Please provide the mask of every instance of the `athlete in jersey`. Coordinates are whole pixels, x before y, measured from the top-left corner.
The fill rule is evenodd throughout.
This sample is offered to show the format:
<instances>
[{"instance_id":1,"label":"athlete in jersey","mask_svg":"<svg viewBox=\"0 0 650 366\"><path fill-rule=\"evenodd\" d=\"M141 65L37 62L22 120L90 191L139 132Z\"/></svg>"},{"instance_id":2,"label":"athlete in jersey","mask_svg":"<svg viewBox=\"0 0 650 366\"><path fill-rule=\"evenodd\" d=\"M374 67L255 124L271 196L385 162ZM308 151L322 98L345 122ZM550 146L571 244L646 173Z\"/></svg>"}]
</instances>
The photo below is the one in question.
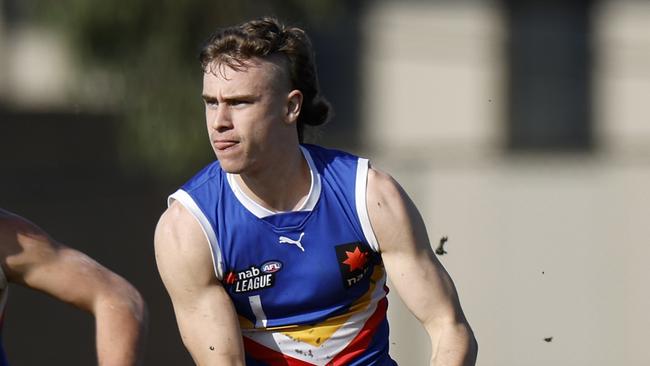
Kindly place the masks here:
<instances>
[{"instance_id":1,"label":"athlete in jersey","mask_svg":"<svg viewBox=\"0 0 650 366\"><path fill-rule=\"evenodd\" d=\"M218 162L211 163L169 198L181 202L200 222L210 244L217 278L224 284L237 310L243 335L248 365L272 365L279 364L304 365L394 365L388 354L388 326L386 318L387 301L384 269L367 215L365 196L368 161L348 154L311 145L303 145L302 151L309 165L312 179L310 192L301 209L292 212L274 213L258 205L243 193L232 176L221 169Z\"/></svg>"},{"instance_id":2,"label":"athlete in jersey","mask_svg":"<svg viewBox=\"0 0 650 366\"><path fill-rule=\"evenodd\" d=\"M396 365L388 354L387 291L386 278L430 336L433 366L473 366L477 347L461 309L453 283L433 252L421 216L402 188L389 175L369 166L367 160L341 152L302 143L304 125L318 125L327 121L329 106L320 94L311 45L303 29L285 26L271 18L263 18L220 30L209 39L201 54L206 125L210 143L219 161L209 165L169 198L169 206L160 218L154 238L157 266L172 301L182 340L197 364L206 366L277 365Z\"/></svg>"}]
</instances>

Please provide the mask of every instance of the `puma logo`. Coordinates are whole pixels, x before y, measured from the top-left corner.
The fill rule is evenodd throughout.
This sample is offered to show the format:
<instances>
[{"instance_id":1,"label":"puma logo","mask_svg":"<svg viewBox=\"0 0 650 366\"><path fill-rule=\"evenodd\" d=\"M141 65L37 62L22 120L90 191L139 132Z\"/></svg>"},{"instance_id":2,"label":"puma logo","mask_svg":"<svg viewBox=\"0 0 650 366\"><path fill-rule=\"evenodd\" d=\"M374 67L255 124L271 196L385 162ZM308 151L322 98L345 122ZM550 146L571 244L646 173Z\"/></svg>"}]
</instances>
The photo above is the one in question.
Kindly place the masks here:
<instances>
[{"instance_id":1,"label":"puma logo","mask_svg":"<svg viewBox=\"0 0 650 366\"><path fill-rule=\"evenodd\" d=\"M280 236L279 239L279 243L290 244L296 245L300 250L304 252L305 250L301 243L301 241L304 235L304 233L305 232L301 233L297 241L290 238L284 236Z\"/></svg>"}]
</instances>

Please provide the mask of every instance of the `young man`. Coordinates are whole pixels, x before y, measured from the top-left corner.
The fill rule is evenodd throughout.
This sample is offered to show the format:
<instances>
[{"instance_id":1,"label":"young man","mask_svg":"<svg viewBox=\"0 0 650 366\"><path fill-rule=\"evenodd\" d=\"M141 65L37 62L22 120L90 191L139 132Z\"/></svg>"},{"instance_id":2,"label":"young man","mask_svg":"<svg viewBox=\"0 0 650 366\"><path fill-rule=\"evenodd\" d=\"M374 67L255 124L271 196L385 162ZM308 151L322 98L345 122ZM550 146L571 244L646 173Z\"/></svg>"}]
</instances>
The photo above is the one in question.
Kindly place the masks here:
<instances>
[{"instance_id":1,"label":"young man","mask_svg":"<svg viewBox=\"0 0 650 366\"><path fill-rule=\"evenodd\" d=\"M136 289L125 280L82 253L56 242L42 230L28 220L4 210L0 209L0 317L3 317L8 292L7 283L16 283L44 293L94 315L96 326L96 343L99 364L103 366L129 366L141 364L143 341L147 319L144 301ZM4 366L9 364L0 344L0 365Z\"/></svg>"},{"instance_id":2,"label":"young man","mask_svg":"<svg viewBox=\"0 0 650 366\"><path fill-rule=\"evenodd\" d=\"M317 125L326 121L329 108L319 92L311 44L302 29L286 27L273 19L265 18L220 31L210 39L200 55L204 73L203 92L209 138L218 160L206 167L169 198L169 209L162 215L155 234L156 257L161 277L172 300L182 339L198 365L396 365L388 353L387 295L386 276L390 277L400 297L426 329L432 342L431 365L474 365L477 347L473 334L463 314L452 281L431 250L422 218L408 196L390 176L371 167L366 159L312 145L301 144L304 124Z\"/></svg>"}]
</instances>

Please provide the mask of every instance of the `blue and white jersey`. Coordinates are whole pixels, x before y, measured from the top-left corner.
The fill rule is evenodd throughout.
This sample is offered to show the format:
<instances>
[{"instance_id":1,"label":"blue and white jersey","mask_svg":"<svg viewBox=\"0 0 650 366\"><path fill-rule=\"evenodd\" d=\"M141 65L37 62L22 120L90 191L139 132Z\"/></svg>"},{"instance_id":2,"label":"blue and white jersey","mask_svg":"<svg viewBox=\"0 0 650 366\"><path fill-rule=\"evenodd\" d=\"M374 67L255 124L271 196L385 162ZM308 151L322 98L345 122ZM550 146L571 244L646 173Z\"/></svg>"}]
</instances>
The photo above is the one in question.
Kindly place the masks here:
<instances>
[{"instance_id":1,"label":"blue and white jersey","mask_svg":"<svg viewBox=\"0 0 650 366\"><path fill-rule=\"evenodd\" d=\"M386 278L376 239L369 221L366 204L366 191L368 160L342 152L311 145L302 145L301 149L311 171L311 186L309 194L301 208L295 211L278 213L267 210L248 197L239 186L234 176L223 171L218 162L211 163L170 196L169 201L177 200L198 220L210 245L215 273L231 297L239 317L248 365L396 365L388 354L387 291Z\"/></svg>"}]
</instances>

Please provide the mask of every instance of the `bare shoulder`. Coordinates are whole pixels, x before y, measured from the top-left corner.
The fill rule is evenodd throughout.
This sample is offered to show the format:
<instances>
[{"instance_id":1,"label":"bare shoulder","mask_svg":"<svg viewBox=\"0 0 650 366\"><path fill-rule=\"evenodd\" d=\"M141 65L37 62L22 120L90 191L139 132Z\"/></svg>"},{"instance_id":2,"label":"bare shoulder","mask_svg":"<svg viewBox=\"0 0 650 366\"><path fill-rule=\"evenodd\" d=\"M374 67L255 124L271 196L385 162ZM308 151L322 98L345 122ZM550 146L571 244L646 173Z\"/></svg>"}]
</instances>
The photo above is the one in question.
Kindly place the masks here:
<instances>
[{"instance_id":1,"label":"bare shoulder","mask_svg":"<svg viewBox=\"0 0 650 366\"><path fill-rule=\"evenodd\" d=\"M161 216L156 228L154 239L155 252L157 265L163 281L168 285L172 282L195 279L203 283L211 281L214 276L209 244L203 230L195 217L178 201L174 201L170 206Z\"/></svg>"},{"instance_id":2,"label":"bare shoulder","mask_svg":"<svg viewBox=\"0 0 650 366\"><path fill-rule=\"evenodd\" d=\"M207 240L196 218L178 201L174 201L161 216L156 228L154 240L156 251L172 251L176 252L180 251L186 253L190 252L194 249L206 249L202 247L198 248L197 243L205 243L207 246Z\"/></svg>"},{"instance_id":3,"label":"bare shoulder","mask_svg":"<svg viewBox=\"0 0 650 366\"><path fill-rule=\"evenodd\" d=\"M396 249L401 251L406 250L419 250L427 248L426 230L422 219L415 205L406 192L394 178L389 174L373 167L369 169L367 187L367 204L369 217L378 241L380 249L383 253Z\"/></svg>"},{"instance_id":4,"label":"bare shoulder","mask_svg":"<svg viewBox=\"0 0 650 366\"><path fill-rule=\"evenodd\" d=\"M159 220L156 227L154 241L156 250L162 250L175 245L182 243L178 238L183 235L183 231L187 230L191 231L191 215L182 205L177 202L175 202L164 211Z\"/></svg>"},{"instance_id":5,"label":"bare shoulder","mask_svg":"<svg viewBox=\"0 0 650 366\"><path fill-rule=\"evenodd\" d=\"M367 193L367 199L369 208L372 209L375 207L393 209L399 209L404 199L405 194L402 188L394 178L389 174L374 167L370 167L368 172Z\"/></svg>"},{"instance_id":6,"label":"bare shoulder","mask_svg":"<svg viewBox=\"0 0 650 366\"><path fill-rule=\"evenodd\" d=\"M373 225L373 227L382 227L384 223L395 222L396 219L401 223L408 218L408 204L410 201L406 193L394 178L387 173L375 168L370 168L368 173L367 192L367 201L368 209L371 221L374 224L378 221L379 225Z\"/></svg>"}]
</instances>

